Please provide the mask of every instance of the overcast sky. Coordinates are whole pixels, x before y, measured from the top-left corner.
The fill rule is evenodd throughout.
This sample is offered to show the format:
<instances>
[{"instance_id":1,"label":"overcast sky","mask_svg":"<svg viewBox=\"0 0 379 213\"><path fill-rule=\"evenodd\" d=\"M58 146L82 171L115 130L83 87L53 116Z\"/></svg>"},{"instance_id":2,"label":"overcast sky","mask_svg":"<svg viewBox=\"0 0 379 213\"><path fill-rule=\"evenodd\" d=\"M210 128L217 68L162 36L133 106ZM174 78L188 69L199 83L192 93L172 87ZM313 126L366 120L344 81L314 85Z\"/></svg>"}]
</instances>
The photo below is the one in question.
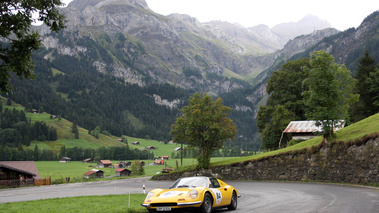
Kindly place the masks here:
<instances>
[{"instance_id":1,"label":"overcast sky","mask_svg":"<svg viewBox=\"0 0 379 213\"><path fill-rule=\"evenodd\" d=\"M205 22L215 20L227 21L233 23L238 23L246 27L250 27L262 24L268 25L270 27L285 22L297 22L305 16L309 14L315 15L321 19L326 20L335 28L339 30L344 30L353 27L358 27L365 17L379 9L379 0L357 0L353 1L347 0L315 0L311 1L301 0L146 0L150 9L159 14L166 15L173 13L187 14L198 19L201 22ZM67 3L72 0L62 0Z\"/></svg>"}]
</instances>

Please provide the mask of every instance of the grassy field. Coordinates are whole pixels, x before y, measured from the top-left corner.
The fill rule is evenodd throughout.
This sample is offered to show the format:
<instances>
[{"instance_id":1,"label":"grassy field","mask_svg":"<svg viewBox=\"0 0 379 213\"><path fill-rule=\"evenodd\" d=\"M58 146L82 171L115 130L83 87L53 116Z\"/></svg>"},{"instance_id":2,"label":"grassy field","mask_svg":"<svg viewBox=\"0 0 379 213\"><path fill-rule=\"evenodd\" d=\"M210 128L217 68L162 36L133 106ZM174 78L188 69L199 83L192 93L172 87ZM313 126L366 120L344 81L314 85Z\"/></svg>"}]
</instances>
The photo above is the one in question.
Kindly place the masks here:
<instances>
[{"instance_id":1,"label":"grassy field","mask_svg":"<svg viewBox=\"0 0 379 213\"><path fill-rule=\"evenodd\" d=\"M131 194L129 203L129 194L124 195L117 195L95 196L89 196L66 198L58 198L42 200L10 203L0 204L0 212L15 213L23 212L24 213L33 213L38 212L42 213L59 212L72 213L76 212L87 213L103 212L112 213L127 213L132 212L134 213L147 212L145 208L140 205L143 201L147 195L141 194Z\"/></svg>"},{"instance_id":2,"label":"grassy field","mask_svg":"<svg viewBox=\"0 0 379 213\"><path fill-rule=\"evenodd\" d=\"M70 177L71 182L76 182L87 181L87 179L83 180L83 174L95 168L96 163L83 163L80 161L72 161L69 163L60 163L57 161L34 161L37 167L42 178L48 177L52 178L53 183L61 183L58 181L65 181L66 177ZM144 168L145 176L152 176L162 171L165 166L176 169L182 169L182 167L188 168L192 168L196 167L197 159L183 159L183 166L181 166L181 159L171 159L169 160L165 160L165 165L152 165L154 160L143 160L147 164ZM115 168L101 168L100 170L104 171L104 177L115 175ZM222 161L224 158L220 157L218 158L212 158L212 162ZM112 160L111 159L112 163L116 163L120 160Z\"/></svg>"}]
</instances>

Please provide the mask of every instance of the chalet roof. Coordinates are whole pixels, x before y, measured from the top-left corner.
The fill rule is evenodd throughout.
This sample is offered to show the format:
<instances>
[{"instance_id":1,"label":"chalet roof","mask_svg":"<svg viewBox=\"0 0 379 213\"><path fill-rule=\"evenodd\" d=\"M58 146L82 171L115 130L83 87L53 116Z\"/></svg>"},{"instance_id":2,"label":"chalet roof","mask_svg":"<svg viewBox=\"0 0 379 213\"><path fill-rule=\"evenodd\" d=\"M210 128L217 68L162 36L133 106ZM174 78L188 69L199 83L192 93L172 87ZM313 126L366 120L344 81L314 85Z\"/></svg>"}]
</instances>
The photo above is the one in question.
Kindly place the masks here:
<instances>
[{"instance_id":1,"label":"chalet roof","mask_svg":"<svg viewBox=\"0 0 379 213\"><path fill-rule=\"evenodd\" d=\"M99 161L103 164L111 164L113 163L109 160L101 160Z\"/></svg>"},{"instance_id":2,"label":"chalet roof","mask_svg":"<svg viewBox=\"0 0 379 213\"><path fill-rule=\"evenodd\" d=\"M41 177L37 168L34 162L35 161L0 161L0 164L4 166L5 167L11 167L18 170L18 171L27 172L31 174L35 174L32 176L35 176L35 179L41 179Z\"/></svg>"},{"instance_id":3,"label":"chalet roof","mask_svg":"<svg viewBox=\"0 0 379 213\"><path fill-rule=\"evenodd\" d=\"M93 170L89 171L83 175L85 175L88 176L97 172L98 171L91 171Z\"/></svg>"},{"instance_id":4,"label":"chalet roof","mask_svg":"<svg viewBox=\"0 0 379 213\"><path fill-rule=\"evenodd\" d=\"M71 158L67 157L62 157L61 160L71 160Z\"/></svg>"},{"instance_id":5,"label":"chalet roof","mask_svg":"<svg viewBox=\"0 0 379 213\"><path fill-rule=\"evenodd\" d=\"M89 175L99 172L104 172L101 170L93 169L84 174L85 175L89 176Z\"/></svg>"},{"instance_id":6,"label":"chalet roof","mask_svg":"<svg viewBox=\"0 0 379 213\"><path fill-rule=\"evenodd\" d=\"M305 133L322 132L322 126L316 126L316 121L291 121L283 132L286 133ZM344 121L342 121L337 123L334 128L334 131L336 131L344 127Z\"/></svg>"}]
</instances>

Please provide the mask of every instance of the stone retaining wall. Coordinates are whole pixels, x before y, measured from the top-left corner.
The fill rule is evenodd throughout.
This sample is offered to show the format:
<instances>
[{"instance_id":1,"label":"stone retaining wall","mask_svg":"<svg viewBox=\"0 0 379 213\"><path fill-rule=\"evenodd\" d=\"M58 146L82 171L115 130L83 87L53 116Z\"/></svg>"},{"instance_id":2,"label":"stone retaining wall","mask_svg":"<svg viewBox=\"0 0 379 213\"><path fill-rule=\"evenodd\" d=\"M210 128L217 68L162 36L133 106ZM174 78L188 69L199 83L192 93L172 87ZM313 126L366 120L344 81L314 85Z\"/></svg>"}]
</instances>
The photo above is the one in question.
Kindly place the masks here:
<instances>
[{"instance_id":1,"label":"stone retaining wall","mask_svg":"<svg viewBox=\"0 0 379 213\"><path fill-rule=\"evenodd\" d=\"M352 143L339 142L316 146L302 150L298 150L269 157L227 165L215 167L208 169L197 170L185 172L176 172L168 174L154 176L153 179L158 180L174 180L180 177L191 176L211 176L227 180L271 180L304 181L309 180L313 181L332 182L360 184L379 184L379 136L373 136L373 137Z\"/></svg>"}]
</instances>

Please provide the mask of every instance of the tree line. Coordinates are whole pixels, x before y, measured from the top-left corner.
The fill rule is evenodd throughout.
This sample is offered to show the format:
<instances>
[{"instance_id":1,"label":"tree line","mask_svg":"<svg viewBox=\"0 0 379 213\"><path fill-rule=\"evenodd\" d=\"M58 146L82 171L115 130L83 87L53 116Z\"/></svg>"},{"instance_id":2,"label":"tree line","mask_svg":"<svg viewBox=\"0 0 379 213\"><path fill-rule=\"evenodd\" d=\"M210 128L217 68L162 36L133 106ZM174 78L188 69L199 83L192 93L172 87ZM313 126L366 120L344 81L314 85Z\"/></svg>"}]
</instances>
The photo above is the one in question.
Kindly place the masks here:
<instances>
[{"instance_id":1,"label":"tree line","mask_svg":"<svg viewBox=\"0 0 379 213\"><path fill-rule=\"evenodd\" d=\"M22 149L22 147L19 149L15 149L11 147L0 145L0 161L57 161L63 157L68 157L75 161L81 161L87 158L98 159L128 160L141 160L151 158L154 156L154 153L148 151L136 150L130 149L128 145L121 147L101 147L97 149L89 148L83 148L79 147L67 148L64 146L62 146L59 153L54 153L53 150L41 149L36 144L33 149Z\"/></svg>"},{"instance_id":2,"label":"tree line","mask_svg":"<svg viewBox=\"0 0 379 213\"><path fill-rule=\"evenodd\" d=\"M3 112L3 107L4 106L0 105L0 141L0 145L8 147L19 148L23 145L30 146L30 142L33 140L44 141L48 140L51 141L57 140L57 132L55 128L47 126L44 122L37 121L33 123L26 116L25 112L22 110L11 109L5 108Z\"/></svg>"}]
</instances>

